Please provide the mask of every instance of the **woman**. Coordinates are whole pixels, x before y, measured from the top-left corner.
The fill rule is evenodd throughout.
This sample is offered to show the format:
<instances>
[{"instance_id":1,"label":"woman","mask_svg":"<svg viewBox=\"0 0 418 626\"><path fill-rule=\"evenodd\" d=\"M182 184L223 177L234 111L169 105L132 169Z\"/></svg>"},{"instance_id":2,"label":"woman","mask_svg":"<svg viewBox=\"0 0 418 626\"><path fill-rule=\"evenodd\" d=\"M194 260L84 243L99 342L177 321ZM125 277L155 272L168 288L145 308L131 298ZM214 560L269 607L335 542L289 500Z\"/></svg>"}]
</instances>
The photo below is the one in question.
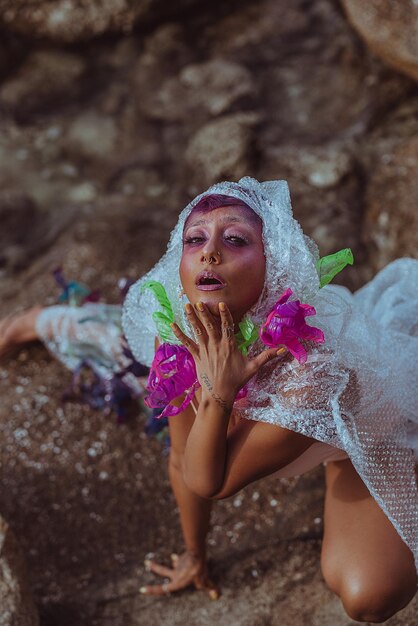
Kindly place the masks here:
<instances>
[{"instance_id":1,"label":"woman","mask_svg":"<svg viewBox=\"0 0 418 626\"><path fill-rule=\"evenodd\" d=\"M169 568L147 561L147 568L170 579L168 583L140 588L142 593L161 595L192 585L218 595L206 574L206 540L212 499L228 497L247 484L268 474L297 475L327 460L322 570L328 586L340 596L349 616L361 621L383 621L407 604L416 592L417 525L418 497L414 470L413 439L417 434L416 407L416 314L418 262L406 259L395 262L353 296L345 288L327 286L320 290L317 268L318 256L315 244L305 236L292 216L287 186L284 181L261 183L246 177L237 183L219 183L197 198L181 213L165 254L158 264L130 290L124 307L123 325L130 347L138 360L151 366L154 350L154 321L161 322L161 301L151 288L154 280L164 285L172 308L172 336L165 332L163 346L181 343L193 357L198 381L184 384L185 393L172 401L169 411L171 446L169 469L172 487L178 502L186 550ZM316 323L324 333L325 343L311 336L306 363L294 344L288 346L297 359L278 360L278 346L266 350L259 338L249 348L249 359L238 348L234 333L244 317L261 326L281 295L290 288L295 296L317 309ZM170 374L182 377L181 352L162 352L158 347L154 369L162 362L173 368ZM152 402L166 383L156 375L150 388ZM402 355L396 364L396 381L392 358L395 352ZM237 393L247 384L247 396L237 400ZM184 309L179 299L183 291L189 302Z\"/></svg>"},{"instance_id":2,"label":"woman","mask_svg":"<svg viewBox=\"0 0 418 626\"><path fill-rule=\"evenodd\" d=\"M149 404L169 415L171 445L169 461L170 480L179 508L186 550L180 557L173 555L172 569L147 560L147 568L171 580L167 583L140 588L143 594L162 595L193 585L216 599L218 591L208 578L206 566L206 538L210 521L211 501L230 496L247 484L269 474L294 477L322 463L327 463L322 570L328 586L340 596L349 616L360 621L384 621L408 603L416 593L417 577L414 559L418 560L418 499L414 465L418 456L416 326L418 262L407 258L392 263L353 296L346 288L327 285L320 289L323 276L315 243L304 235L292 215L287 184L283 181L261 183L246 177L237 183L222 183L214 186L185 207L173 232L165 255L158 264L129 291L124 307L123 326L130 348L138 361L152 367L148 385ZM94 315L87 316L84 306L69 313L68 306L28 312L15 322L3 324L3 337L43 338L50 349L71 368L75 364L67 359L83 356L86 344L92 346L88 353L96 355L98 346L110 374L120 370L121 336L114 327L114 315L95 304ZM297 326L299 339L282 331L284 310ZM314 324L306 325L304 317L316 313ZM13 339L3 339L3 347L13 345Z\"/></svg>"}]
</instances>

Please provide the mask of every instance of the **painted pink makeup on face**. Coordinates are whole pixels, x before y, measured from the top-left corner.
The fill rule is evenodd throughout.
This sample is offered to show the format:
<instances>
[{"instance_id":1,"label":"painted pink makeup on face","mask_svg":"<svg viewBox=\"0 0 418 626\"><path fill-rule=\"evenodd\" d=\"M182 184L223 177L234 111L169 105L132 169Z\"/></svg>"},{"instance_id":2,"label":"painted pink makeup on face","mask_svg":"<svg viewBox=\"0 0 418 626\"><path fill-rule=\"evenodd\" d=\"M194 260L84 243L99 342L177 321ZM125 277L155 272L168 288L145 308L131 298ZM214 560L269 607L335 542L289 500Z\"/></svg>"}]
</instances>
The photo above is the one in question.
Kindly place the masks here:
<instances>
[{"instance_id":1,"label":"painted pink makeup on face","mask_svg":"<svg viewBox=\"0 0 418 626\"><path fill-rule=\"evenodd\" d=\"M185 292L192 305L201 300L207 305L213 314L219 315L218 302L225 302L231 311L235 322L240 321L244 315L258 299L264 286L265 270L265 259L262 238L262 227L261 220L257 219L250 209L239 206L227 206L213 209L208 212L192 214L186 222L183 238L183 251L180 267L180 278Z\"/></svg>"}]
</instances>

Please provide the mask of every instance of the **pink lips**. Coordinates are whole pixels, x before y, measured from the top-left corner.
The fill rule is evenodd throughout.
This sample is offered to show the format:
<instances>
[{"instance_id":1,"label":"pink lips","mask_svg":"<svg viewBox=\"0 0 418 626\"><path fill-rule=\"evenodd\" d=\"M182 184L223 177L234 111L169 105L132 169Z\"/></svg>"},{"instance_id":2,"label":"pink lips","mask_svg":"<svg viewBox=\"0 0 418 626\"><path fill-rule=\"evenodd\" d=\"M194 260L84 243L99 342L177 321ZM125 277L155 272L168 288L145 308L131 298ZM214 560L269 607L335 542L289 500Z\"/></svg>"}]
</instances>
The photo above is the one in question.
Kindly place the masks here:
<instances>
[{"instance_id":1,"label":"pink lips","mask_svg":"<svg viewBox=\"0 0 418 626\"><path fill-rule=\"evenodd\" d=\"M198 290L207 291L211 291L223 289L225 287L225 283L221 277L217 273L208 270L204 270L197 276L196 281L196 286Z\"/></svg>"}]
</instances>

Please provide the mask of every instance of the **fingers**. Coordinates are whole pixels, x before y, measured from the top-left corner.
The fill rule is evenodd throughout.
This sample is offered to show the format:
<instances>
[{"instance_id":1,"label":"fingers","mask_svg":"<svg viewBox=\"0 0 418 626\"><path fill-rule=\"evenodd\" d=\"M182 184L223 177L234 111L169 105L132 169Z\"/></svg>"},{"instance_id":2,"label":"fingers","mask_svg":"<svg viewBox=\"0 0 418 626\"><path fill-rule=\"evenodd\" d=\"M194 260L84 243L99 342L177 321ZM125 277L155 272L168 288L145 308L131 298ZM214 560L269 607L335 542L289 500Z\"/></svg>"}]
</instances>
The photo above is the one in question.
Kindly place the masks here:
<instances>
[{"instance_id":1,"label":"fingers","mask_svg":"<svg viewBox=\"0 0 418 626\"><path fill-rule=\"evenodd\" d=\"M198 313L200 319L206 331L208 336L213 339L219 339L219 334L218 327L215 321L213 316L207 306L203 302L198 302L195 306Z\"/></svg>"},{"instance_id":2,"label":"fingers","mask_svg":"<svg viewBox=\"0 0 418 626\"><path fill-rule=\"evenodd\" d=\"M158 596L168 595L172 593L186 588L192 586L199 590L205 591L213 601L220 597L220 590L208 577L205 568L201 571L199 566L187 560L187 555L180 556L172 553L171 558L173 569L164 566L147 559L144 563L146 571L151 571L168 579L165 583L159 584L142 586L139 590L140 593L145 595Z\"/></svg>"},{"instance_id":3,"label":"fingers","mask_svg":"<svg viewBox=\"0 0 418 626\"><path fill-rule=\"evenodd\" d=\"M231 314L228 307L224 302L219 303L219 308L221 320L222 339L227 339L225 340L231 341L231 340L235 341L234 332L234 322Z\"/></svg>"},{"instance_id":4,"label":"fingers","mask_svg":"<svg viewBox=\"0 0 418 626\"><path fill-rule=\"evenodd\" d=\"M254 368L254 372L258 371L261 367L270 361L276 358L282 359L288 354L288 350L284 347L278 348L271 348L264 351L252 360L252 363Z\"/></svg>"},{"instance_id":5,"label":"fingers","mask_svg":"<svg viewBox=\"0 0 418 626\"><path fill-rule=\"evenodd\" d=\"M219 587L216 586L212 581L208 580L201 582L195 582L195 586L197 590L205 591L209 595L210 599L215 600L217 600L220 596L221 595Z\"/></svg>"},{"instance_id":6,"label":"fingers","mask_svg":"<svg viewBox=\"0 0 418 626\"><path fill-rule=\"evenodd\" d=\"M194 308L189 302L185 307L185 313L196 337L197 343L192 340L181 330L177 324L170 324L175 335L192 354L198 350L198 343L208 338L220 340L219 324L215 320L207 305L201 302L197 302ZM225 309L221 310L224 317L224 326L223 335L228 339L234 338L234 326L232 317L225 304Z\"/></svg>"},{"instance_id":7,"label":"fingers","mask_svg":"<svg viewBox=\"0 0 418 626\"><path fill-rule=\"evenodd\" d=\"M168 589L169 583L165 583L163 584L143 586L139 589L140 593L145 595L160 596L164 595L168 595L172 592Z\"/></svg>"},{"instance_id":8,"label":"fingers","mask_svg":"<svg viewBox=\"0 0 418 626\"><path fill-rule=\"evenodd\" d=\"M192 584L192 578L178 573L175 568L178 563L179 559L178 555L172 553L171 557L174 569L155 563L149 560L145 560L144 564L146 570L169 579L165 583L153 585L142 586L139 590L140 594L159 596L164 595L168 595L173 592L186 588Z\"/></svg>"},{"instance_id":9,"label":"fingers","mask_svg":"<svg viewBox=\"0 0 418 626\"><path fill-rule=\"evenodd\" d=\"M190 581L184 582L178 582L171 581L161 584L144 586L139 589L139 593L146 595L160 596L165 595L169 595L174 592L179 591L191 585Z\"/></svg>"},{"instance_id":10,"label":"fingers","mask_svg":"<svg viewBox=\"0 0 418 626\"><path fill-rule=\"evenodd\" d=\"M220 596L221 595L219 590L215 588L212 588L208 590L208 594L211 600L218 600Z\"/></svg>"},{"instance_id":11,"label":"fingers","mask_svg":"<svg viewBox=\"0 0 418 626\"><path fill-rule=\"evenodd\" d=\"M144 563L146 571L152 572L156 574L170 579L171 580L161 584L142 586L139 590L140 593L146 595L152 595L156 596L167 595L174 591L173 584L173 577L175 574L174 570L147 559ZM173 554L172 558L173 564L175 560L174 558L178 556Z\"/></svg>"},{"instance_id":12,"label":"fingers","mask_svg":"<svg viewBox=\"0 0 418 626\"><path fill-rule=\"evenodd\" d=\"M151 571L161 576L165 577L172 578L174 573L173 570L167 567L153 562L149 560L146 560L144 564L145 564L145 568L147 571Z\"/></svg>"},{"instance_id":13,"label":"fingers","mask_svg":"<svg viewBox=\"0 0 418 626\"><path fill-rule=\"evenodd\" d=\"M198 347L196 343L184 333L176 323L170 324L170 326L174 334L189 351L193 354L197 354L198 350Z\"/></svg>"},{"instance_id":14,"label":"fingers","mask_svg":"<svg viewBox=\"0 0 418 626\"><path fill-rule=\"evenodd\" d=\"M191 586L193 581L180 579L177 581L170 581L162 584L146 586L140 588L140 593L147 595L158 595L156 596L167 595ZM211 599L218 599L220 592L213 586L209 587L199 586L195 582L195 589L207 591Z\"/></svg>"},{"instance_id":15,"label":"fingers","mask_svg":"<svg viewBox=\"0 0 418 626\"><path fill-rule=\"evenodd\" d=\"M191 586L191 581L187 580L181 580L177 581L170 581L162 584L142 586L139 590L139 592L144 595L160 596L167 595ZM195 583L195 589L207 592L211 600L217 600L220 596L220 590L212 583L203 584Z\"/></svg>"},{"instance_id":16,"label":"fingers","mask_svg":"<svg viewBox=\"0 0 418 626\"><path fill-rule=\"evenodd\" d=\"M185 309L186 314L189 321L192 327L196 337L198 341L202 338L205 332L206 332L204 327L191 304L186 304Z\"/></svg>"}]
</instances>

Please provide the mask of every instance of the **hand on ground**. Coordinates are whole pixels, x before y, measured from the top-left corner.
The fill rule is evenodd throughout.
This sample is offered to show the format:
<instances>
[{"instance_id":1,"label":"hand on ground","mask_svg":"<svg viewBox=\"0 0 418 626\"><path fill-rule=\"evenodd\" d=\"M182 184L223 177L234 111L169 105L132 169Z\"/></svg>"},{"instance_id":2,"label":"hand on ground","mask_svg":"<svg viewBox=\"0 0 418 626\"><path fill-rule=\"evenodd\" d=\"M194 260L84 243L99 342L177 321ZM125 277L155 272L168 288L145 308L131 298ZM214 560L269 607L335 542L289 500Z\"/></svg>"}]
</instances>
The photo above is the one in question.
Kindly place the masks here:
<instances>
[{"instance_id":1,"label":"hand on ground","mask_svg":"<svg viewBox=\"0 0 418 626\"><path fill-rule=\"evenodd\" d=\"M166 595L186 588L191 586L198 590L206 591L211 599L217 599L220 594L219 590L208 577L206 561L194 556L187 551L180 556L172 554L172 568L161 565L152 561L146 560L145 565L146 569L170 580L162 584L152 585L141 587L140 592L146 595Z\"/></svg>"}]
</instances>

